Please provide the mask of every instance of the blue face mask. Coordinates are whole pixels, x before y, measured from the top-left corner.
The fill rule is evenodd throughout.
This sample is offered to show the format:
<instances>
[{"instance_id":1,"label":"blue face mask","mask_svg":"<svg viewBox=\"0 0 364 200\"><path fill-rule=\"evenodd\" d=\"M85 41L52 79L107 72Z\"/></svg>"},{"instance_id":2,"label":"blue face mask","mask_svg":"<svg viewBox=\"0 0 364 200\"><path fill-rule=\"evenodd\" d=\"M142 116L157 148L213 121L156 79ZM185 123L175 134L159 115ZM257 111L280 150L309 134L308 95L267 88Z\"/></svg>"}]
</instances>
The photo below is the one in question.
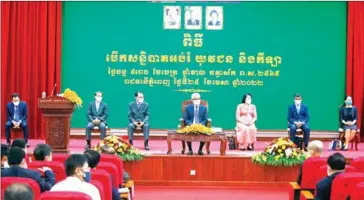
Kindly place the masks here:
<instances>
[{"instance_id":1,"label":"blue face mask","mask_svg":"<svg viewBox=\"0 0 364 200\"><path fill-rule=\"evenodd\" d=\"M89 172L84 172L84 178L85 182L88 182L88 184L91 180L91 173Z\"/></svg>"},{"instance_id":2,"label":"blue face mask","mask_svg":"<svg viewBox=\"0 0 364 200\"><path fill-rule=\"evenodd\" d=\"M347 100L346 103L348 105L352 105L352 100Z\"/></svg>"}]
</instances>

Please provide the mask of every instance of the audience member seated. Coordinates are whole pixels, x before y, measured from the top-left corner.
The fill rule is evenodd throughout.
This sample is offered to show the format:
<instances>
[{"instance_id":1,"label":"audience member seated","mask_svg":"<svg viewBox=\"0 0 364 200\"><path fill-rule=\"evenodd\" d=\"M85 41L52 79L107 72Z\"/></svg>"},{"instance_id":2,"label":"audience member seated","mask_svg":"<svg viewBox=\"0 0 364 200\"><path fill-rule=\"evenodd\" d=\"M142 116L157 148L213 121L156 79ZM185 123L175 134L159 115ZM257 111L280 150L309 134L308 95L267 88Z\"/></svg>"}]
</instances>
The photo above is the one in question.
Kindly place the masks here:
<instances>
[{"instance_id":1,"label":"audience member seated","mask_svg":"<svg viewBox=\"0 0 364 200\"><path fill-rule=\"evenodd\" d=\"M322 157L323 150L324 146L322 142L317 140L316 140L309 142L309 143L307 148L309 153L309 157ZM297 181L298 184L301 185L302 175L302 168L303 164L301 165L300 165L298 178Z\"/></svg>"},{"instance_id":2,"label":"audience member seated","mask_svg":"<svg viewBox=\"0 0 364 200\"><path fill-rule=\"evenodd\" d=\"M9 168L8 161L9 146L5 144L1 144L1 169L5 168Z\"/></svg>"},{"instance_id":3,"label":"audience member seated","mask_svg":"<svg viewBox=\"0 0 364 200\"><path fill-rule=\"evenodd\" d=\"M31 188L27 185L26 184L14 183L6 188L4 194L4 200L34 200L34 194Z\"/></svg>"},{"instance_id":4,"label":"audience member seated","mask_svg":"<svg viewBox=\"0 0 364 200\"><path fill-rule=\"evenodd\" d=\"M100 153L94 150L89 150L91 149L84 151L84 156L87 158L88 164L91 169L96 169L96 168L100 161ZM115 188L113 185L112 192L112 200L120 200L120 196L118 192L118 188ZM114 178L111 176L110 174L111 178ZM92 177L92 174L91 175Z\"/></svg>"},{"instance_id":5,"label":"audience member seated","mask_svg":"<svg viewBox=\"0 0 364 200\"><path fill-rule=\"evenodd\" d=\"M34 159L37 161L52 161L52 148L47 144L39 144L34 148L33 153Z\"/></svg>"},{"instance_id":6,"label":"audience member seated","mask_svg":"<svg viewBox=\"0 0 364 200\"><path fill-rule=\"evenodd\" d=\"M302 102L302 98L300 94L295 94L294 99L294 104L289 106L288 109L288 114L287 119L289 124L290 134L290 140L296 144L298 147L299 145L297 140L296 142L296 135L297 129L301 129L303 131L304 143L305 146L304 149L306 152L309 140L310 135L309 122L309 116L308 107L304 104L300 103Z\"/></svg>"},{"instance_id":7,"label":"audience member seated","mask_svg":"<svg viewBox=\"0 0 364 200\"><path fill-rule=\"evenodd\" d=\"M25 151L18 147L12 147L9 152L8 158L8 162L10 166L10 168L6 168L1 171L1 176L4 177L18 177L29 178L34 180L37 181L40 187L41 191L42 192L50 190L55 183L55 177L53 173L50 168L45 167L37 169L43 172L44 172L44 178L42 178L40 172L33 170L26 169L27 165L25 161Z\"/></svg>"},{"instance_id":8,"label":"audience member seated","mask_svg":"<svg viewBox=\"0 0 364 200\"><path fill-rule=\"evenodd\" d=\"M116 155L115 149L108 145L105 145L101 147L101 153L105 154ZM123 183L127 183L130 179L130 175L124 170L123 171Z\"/></svg>"},{"instance_id":9,"label":"audience member seated","mask_svg":"<svg viewBox=\"0 0 364 200\"><path fill-rule=\"evenodd\" d=\"M331 189L332 183L336 176L341 173L344 172L346 163L346 159L345 158L342 154L339 153L335 153L328 157L327 164L328 164L327 171L328 176L320 181L316 186L316 191L315 200L330 200L331 194Z\"/></svg>"},{"instance_id":10,"label":"audience member seated","mask_svg":"<svg viewBox=\"0 0 364 200\"><path fill-rule=\"evenodd\" d=\"M348 95L345 99L345 103L344 104L340 109L340 120L342 124L342 127L345 132L345 142L343 146L343 150L348 150L349 146L349 142L354 139L355 135L356 135L357 127L356 123L357 121L357 109L356 107L352 105L352 98L349 96Z\"/></svg>"},{"instance_id":11,"label":"audience member seated","mask_svg":"<svg viewBox=\"0 0 364 200\"><path fill-rule=\"evenodd\" d=\"M208 121L208 111L206 107L207 106L202 105L201 102L201 98L199 93L194 93L191 95L191 99L193 103L193 104L186 105L185 110L183 114L183 119L186 125L189 126L193 124L203 124L205 127ZM193 155L192 144L192 142L188 141L187 143L189 151L188 151L187 155ZM199 155L203 155L203 147L205 143L206 142L200 142L200 144L198 152Z\"/></svg>"},{"instance_id":12,"label":"audience member seated","mask_svg":"<svg viewBox=\"0 0 364 200\"><path fill-rule=\"evenodd\" d=\"M12 142L11 147L18 147L22 149L25 153L25 160L27 163L31 162L31 160L29 156L28 155L26 141L22 139L18 138L16 139Z\"/></svg>"},{"instance_id":13,"label":"audience member seated","mask_svg":"<svg viewBox=\"0 0 364 200\"><path fill-rule=\"evenodd\" d=\"M90 176L87 177L87 172L91 172L87 162L87 158L83 155L79 154L72 154L66 159L65 163L65 167L67 178L53 186L52 191L61 191L80 192L84 193L90 196L94 200L99 200L101 199L99 190L93 185L87 182L87 180L89 181Z\"/></svg>"},{"instance_id":14,"label":"audience member seated","mask_svg":"<svg viewBox=\"0 0 364 200\"><path fill-rule=\"evenodd\" d=\"M10 144L11 140L11 128L15 127L16 128L20 128L23 130L24 138L25 142L26 140L26 146L29 147L28 140L28 129L27 122L28 112L27 105L24 101L20 101L20 96L16 93L15 92L12 96L12 102L7 103L7 121L5 127L5 132L7 143Z\"/></svg>"}]
</instances>

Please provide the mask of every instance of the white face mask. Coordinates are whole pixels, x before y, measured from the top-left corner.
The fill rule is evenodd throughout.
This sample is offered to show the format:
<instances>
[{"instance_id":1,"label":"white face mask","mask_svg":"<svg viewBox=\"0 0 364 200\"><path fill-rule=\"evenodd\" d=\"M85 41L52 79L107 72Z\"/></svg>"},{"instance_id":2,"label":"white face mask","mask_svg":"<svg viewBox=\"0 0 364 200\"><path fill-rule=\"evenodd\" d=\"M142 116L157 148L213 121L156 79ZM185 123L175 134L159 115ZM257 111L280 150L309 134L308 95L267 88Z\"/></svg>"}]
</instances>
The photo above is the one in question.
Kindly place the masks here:
<instances>
[{"instance_id":1,"label":"white face mask","mask_svg":"<svg viewBox=\"0 0 364 200\"><path fill-rule=\"evenodd\" d=\"M294 100L294 101L296 105L300 105L302 100Z\"/></svg>"},{"instance_id":2,"label":"white face mask","mask_svg":"<svg viewBox=\"0 0 364 200\"><path fill-rule=\"evenodd\" d=\"M16 106L20 105L19 104L19 101L15 102L12 103Z\"/></svg>"},{"instance_id":3,"label":"white face mask","mask_svg":"<svg viewBox=\"0 0 364 200\"><path fill-rule=\"evenodd\" d=\"M199 105L201 101L199 100L193 100L193 104L195 105Z\"/></svg>"},{"instance_id":4,"label":"white face mask","mask_svg":"<svg viewBox=\"0 0 364 200\"><path fill-rule=\"evenodd\" d=\"M143 97L142 99L141 97L138 101L139 103L143 103L144 101Z\"/></svg>"},{"instance_id":5,"label":"white face mask","mask_svg":"<svg viewBox=\"0 0 364 200\"><path fill-rule=\"evenodd\" d=\"M3 163L3 167L6 168L10 168L10 167L7 161L6 161Z\"/></svg>"},{"instance_id":6,"label":"white face mask","mask_svg":"<svg viewBox=\"0 0 364 200\"><path fill-rule=\"evenodd\" d=\"M97 102L101 102L102 101L102 97L98 97L98 96L95 98Z\"/></svg>"},{"instance_id":7,"label":"white face mask","mask_svg":"<svg viewBox=\"0 0 364 200\"><path fill-rule=\"evenodd\" d=\"M251 103L252 100L250 99L246 99L246 101L244 101L248 104L252 104Z\"/></svg>"}]
</instances>

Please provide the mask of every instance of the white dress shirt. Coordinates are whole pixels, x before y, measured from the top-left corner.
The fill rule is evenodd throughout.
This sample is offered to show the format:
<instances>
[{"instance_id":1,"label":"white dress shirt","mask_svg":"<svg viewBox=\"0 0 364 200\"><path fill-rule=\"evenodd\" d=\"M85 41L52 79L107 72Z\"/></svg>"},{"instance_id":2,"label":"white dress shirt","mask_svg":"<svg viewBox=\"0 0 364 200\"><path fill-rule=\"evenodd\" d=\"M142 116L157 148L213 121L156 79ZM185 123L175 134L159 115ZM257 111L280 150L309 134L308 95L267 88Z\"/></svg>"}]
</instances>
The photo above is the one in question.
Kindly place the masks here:
<instances>
[{"instance_id":1,"label":"white dress shirt","mask_svg":"<svg viewBox=\"0 0 364 200\"><path fill-rule=\"evenodd\" d=\"M96 111L98 112L100 104L100 102L95 101Z\"/></svg>"},{"instance_id":2,"label":"white dress shirt","mask_svg":"<svg viewBox=\"0 0 364 200\"><path fill-rule=\"evenodd\" d=\"M81 192L88 195L93 199L91 200L101 200L100 193L97 187L89 183L81 181L79 178L75 177L68 177L64 180L59 182L52 187L50 191L61 191L77 192Z\"/></svg>"}]
</instances>

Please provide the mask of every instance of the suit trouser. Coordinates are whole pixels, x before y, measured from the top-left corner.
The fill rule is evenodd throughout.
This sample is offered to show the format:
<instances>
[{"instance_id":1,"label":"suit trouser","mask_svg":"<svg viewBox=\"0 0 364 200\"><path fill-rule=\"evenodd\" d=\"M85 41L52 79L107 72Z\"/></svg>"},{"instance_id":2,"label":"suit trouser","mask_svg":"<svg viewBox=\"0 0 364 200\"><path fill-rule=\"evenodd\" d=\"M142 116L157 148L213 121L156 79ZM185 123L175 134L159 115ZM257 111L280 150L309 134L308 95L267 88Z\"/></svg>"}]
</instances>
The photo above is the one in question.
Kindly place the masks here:
<instances>
[{"instance_id":1,"label":"suit trouser","mask_svg":"<svg viewBox=\"0 0 364 200\"><path fill-rule=\"evenodd\" d=\"M136 128L136 127L133 123L129 123L128 128L128 136L130 141L133 141L134 132ZM143 128L143 132L144 140L148 140L149 138L149 124L145 123L142 128Z\"/></svg>"},{"instance_id":2,"label":"suit trouser","mask_svg":"<svg viewBox=\"0 0 364 200\"><path fill-rule=\"evenodd\" d=\"M6 125L5 126L5 133L7 141L10 141L11 137L11 128L15 126L13 125L12 121L7 121ZM24 138L25 141L28 141L28 130L27 123L26 121L22 121L20 124L20 128L23 130Z\"/></svg>"},{"instance_id":3,"label":"suit trouser","mask_svg":"<svg viewBox=\"0 0 364 200\"><path fill-rule=\"evenodd\" d=\"M192 148L192 142L188 142L190 141L186 142L189 149L189 151L193 151ZM200 142L199 151L202 151L203 147L205 143L206 142Z\"/></svg>"},{"instance_id":4,"label":"suit trouser","mask_svg":"<svg viewBox=\"0 0 364 200\"><path fill-rule=\"evenodd\" d=\"M307 147L309 142L310 134L310 130L306 124L305 124L300 127L300 128L303 132L303 135L305 147ZM296 139L297 126L295 124L291 124L289 125L290 131L290 140L296 144L297 145L298 145Z\"/></svg>"},{"instance_id":5,"label":"suit trouser","mask_svg":"<svg viewBox=\"0 0 364 200\"><path fill-rule=\"evenodd\" d=\"M96 125L99 128L100 132L100 138L101 140L105 138L106 136L106 124L102 122L101 122L97 125L93 124L95 123L90 122L87 124L86 131L86 140L91 140L91 131Z\"/></svg>"}]
</instances>

